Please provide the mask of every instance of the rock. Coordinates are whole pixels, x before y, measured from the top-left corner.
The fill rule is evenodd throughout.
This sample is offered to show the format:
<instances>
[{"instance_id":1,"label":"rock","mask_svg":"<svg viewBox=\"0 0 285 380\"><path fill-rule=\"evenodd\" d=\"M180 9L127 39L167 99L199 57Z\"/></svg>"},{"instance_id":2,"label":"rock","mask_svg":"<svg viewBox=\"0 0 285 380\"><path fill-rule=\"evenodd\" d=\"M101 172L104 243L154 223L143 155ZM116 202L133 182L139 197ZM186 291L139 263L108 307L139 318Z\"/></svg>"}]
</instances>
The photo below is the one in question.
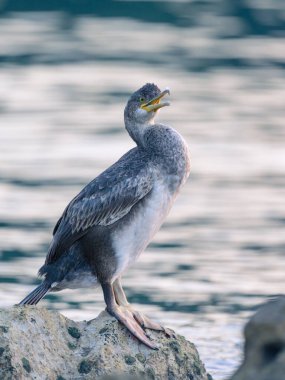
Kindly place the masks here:
<instances>
[{"instance_id":1,"label":"rock","mask_svg":"<svg viewBox=\"0 0 285 380\"><path fill-rule=\"evenodd\" d=\"M280 380L285 379L285 297L279 297L279 298L264 305L257 312L248 323L245 328L245 349L244 360L240 368L232 378L232 380Z\"/></svg>"},{"instance_id":2,"label":"rock","mask_svg":"<svg viewBox=\"0 0 285 380\"><path fill-rule=\"evenodd\" d=\"M17 307L10 309L0 309L0 380L23 379L58 380L103 379L117 379L125 379L186 380L206 380L212 377L207 374L194 345L180 336L169 338L162 332L148 331L150 337L158 343L160 350L152 350L140 343L119 323L106 312L102 312L96 319L86 322L75 322L54 311L50 311L41 307L29 306Z\"/></svg>"}]
</instances>

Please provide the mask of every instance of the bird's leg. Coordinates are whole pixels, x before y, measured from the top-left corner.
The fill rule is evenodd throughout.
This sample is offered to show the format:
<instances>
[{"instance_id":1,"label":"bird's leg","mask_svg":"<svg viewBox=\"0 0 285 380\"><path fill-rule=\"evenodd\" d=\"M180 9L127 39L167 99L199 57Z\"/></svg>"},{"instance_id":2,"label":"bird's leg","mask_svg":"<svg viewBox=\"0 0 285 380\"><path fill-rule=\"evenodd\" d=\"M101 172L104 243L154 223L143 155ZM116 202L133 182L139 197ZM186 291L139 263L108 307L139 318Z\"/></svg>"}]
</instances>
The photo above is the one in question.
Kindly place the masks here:
<instances>
[{"instance_id":1,"label":"bird's leg","mask_svg":"<svg viewBox=\"0 0 285 380\"><path fill-rule=\"evenodd\" d=\"M136 338L147 346L153 349L157 348L155 344L149 339L144 331L138 323L131 312L126 307L122 307L117 304L114 293L111 283L102 283L101 285L103 292L105 301L107 306L106 310L126 327Z\"/></svg>"},{"instance_id":2,"label":"bird's leg","mask_svg":"<svg viewBox=\"0 0 285 380\"><path fill-rule=\"evenodd\" d=\"M121 282L121 278L120 277L116 279L113 284L113 289L116 300L118 305L128 307L130 307L130 305L123 290Z\"/></svg>"},{"instance_id":3,"label":"bird's leg","mask_svg":"<svg viewBox=\"0 0 285 380\"><path fill-rule=\"evenodd\" d=\"M125 308L131 312L133 316L139 324L141 327L153 330L159 331L163 331L165 332L167 336L173 336L173 332L170 330L153 321L151 321L148 317L141 313L133 309L132 307L127 300L126 296L122 287L121 281L120 277L114 281L113 286L113 291L118 305Z\"/></svg>"}]
</instances>

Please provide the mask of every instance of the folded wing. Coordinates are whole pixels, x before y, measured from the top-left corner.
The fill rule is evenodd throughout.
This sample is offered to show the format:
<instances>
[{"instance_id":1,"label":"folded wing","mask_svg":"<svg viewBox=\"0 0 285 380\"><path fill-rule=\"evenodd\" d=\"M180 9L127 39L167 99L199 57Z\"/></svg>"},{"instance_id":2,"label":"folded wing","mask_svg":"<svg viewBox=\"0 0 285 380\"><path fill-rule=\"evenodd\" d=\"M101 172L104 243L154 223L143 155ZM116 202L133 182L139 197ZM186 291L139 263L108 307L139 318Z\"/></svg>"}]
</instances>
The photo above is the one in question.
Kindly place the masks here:
<instances>
[{"instance_id":1,"label":"folded wing","mask_svg":"<svg viewBox=\"0 0 285 380\"><path fill-rule=\"evenodd\" d=\"M153 184L152 173L148 166L146 161L136 158L135 149L126 154L132 158L124 157L88 184L70 203L65 210L54 229L54 236L49 249L45 264L49 264L55 260L73 244L77 240L84 236L93 226L107 226L114 223L129 213L133 206L139 202L151 191Z\"/></svg>"}]
</instances>

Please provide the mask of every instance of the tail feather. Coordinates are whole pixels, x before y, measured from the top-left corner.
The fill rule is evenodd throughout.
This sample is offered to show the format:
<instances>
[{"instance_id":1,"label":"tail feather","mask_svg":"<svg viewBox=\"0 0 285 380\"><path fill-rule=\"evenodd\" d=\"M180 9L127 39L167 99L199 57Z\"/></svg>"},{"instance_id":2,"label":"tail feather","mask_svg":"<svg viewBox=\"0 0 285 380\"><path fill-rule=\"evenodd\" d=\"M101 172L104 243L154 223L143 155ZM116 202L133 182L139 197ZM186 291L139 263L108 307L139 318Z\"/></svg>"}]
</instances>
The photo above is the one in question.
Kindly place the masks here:
<instances>
[{"instance_id":1,"label":"tail feather","mask_svg":"<svg viewBox=\"0 0 285 380\"><path fill-rule=\"evenodd\" d=\"M27 296L19 303L19 306L26 305L35 305L44 297L46 293L50 290L51 286L50 284L44 281L42 284L41 284L36 288Z\"/></svg>"}]
</instances>

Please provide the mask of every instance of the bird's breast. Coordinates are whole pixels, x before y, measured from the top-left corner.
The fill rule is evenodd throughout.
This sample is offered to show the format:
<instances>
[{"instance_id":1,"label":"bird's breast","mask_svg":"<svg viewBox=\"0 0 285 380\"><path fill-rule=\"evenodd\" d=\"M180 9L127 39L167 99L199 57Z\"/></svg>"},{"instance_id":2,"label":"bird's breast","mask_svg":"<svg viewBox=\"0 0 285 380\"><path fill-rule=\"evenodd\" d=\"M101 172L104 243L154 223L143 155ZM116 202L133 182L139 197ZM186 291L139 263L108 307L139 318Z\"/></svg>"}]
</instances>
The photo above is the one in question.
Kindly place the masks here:
<instances>
[{"instance_id":1,"label":"bird's breast","mask_svg":"<svg viewBox=\"0 0 285 380\"><path fill-rule=\"evenodd\" d=\"M185 182L189 175L190 171L190 156L188 146L184 139L177 131L172 128L161 125L157 125L149 131L148 142L148 150L152 156L157 167L161 173L171 192L176 193Z\"/></svg>"},{"instance_id":2,"label":"bird's breast","mask_svg":"<svg viewBox=\"0 0 285 380\"><path fill-rule=\"evenodd\" d=\"M115 231L112 235L112 242L117 261L117 270L115 276L119 276L131 263L135 261L140 254L146 247L163 222L169 211L173 202L174 196L169 191L167 184L161 181L157 181L149 195L144 199L132 208L131 212L125 217L120 228Z\"/></svg>"}]
</instances>

